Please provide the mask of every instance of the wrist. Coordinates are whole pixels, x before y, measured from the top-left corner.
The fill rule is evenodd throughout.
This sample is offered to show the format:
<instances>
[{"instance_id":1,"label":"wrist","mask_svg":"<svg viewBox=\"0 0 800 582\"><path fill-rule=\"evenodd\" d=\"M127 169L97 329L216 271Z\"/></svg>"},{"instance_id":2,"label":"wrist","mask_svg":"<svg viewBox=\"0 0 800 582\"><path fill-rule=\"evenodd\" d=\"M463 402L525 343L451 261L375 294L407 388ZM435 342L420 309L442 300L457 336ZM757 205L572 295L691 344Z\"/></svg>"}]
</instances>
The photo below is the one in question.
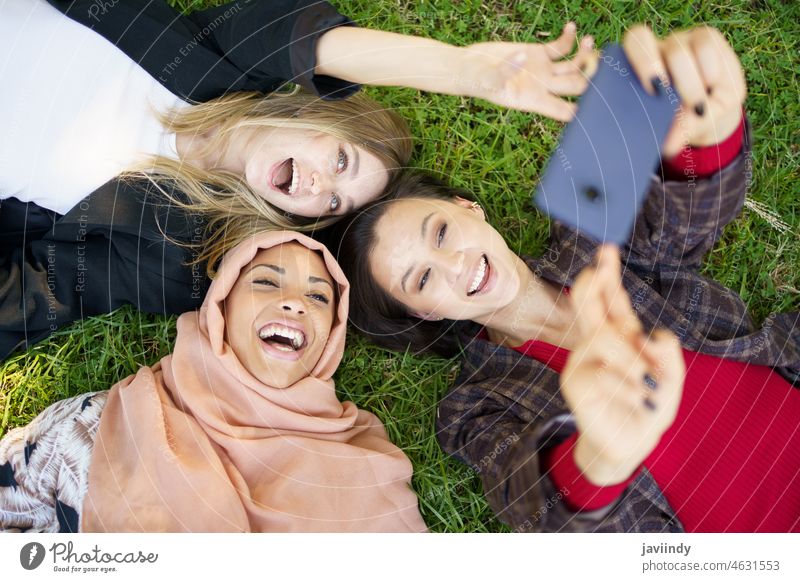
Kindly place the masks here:
<instances>
[{"instance_id":1,"label":"wrist","mask_svg":"<svg viewBox=\"0 0 800 582\"><path fill-rule=\"evenodd\" d=\"M586 479L595 485L603 487L613 486L628 480L640 464L638 460L632 463L630 459L613 459L608 452L597 446L581 434L577 439L574 450L574 460L576 465L581 471Z\"/></svg>"},{"instance_id":2,"label":"wrist","mask_svg":"<svg viewBox=\"0 0 800 582\"><path fill-rule=\"evenodd\" d=\"M725 142L730 139L743 123L744 113L742 109L727 114L724 118L715 120L710 131L706 134L695 136L687 143L688 147L697 149L714 147Z\"/></svg>"},{"instance_id":3,"label":"wrist","mask_svg":"<svg viewBox=\"0 0 800 582\"><path fill-rule=\"evenodd\" d=\"M741 152L744 136L745 117L743 113L735 129L721 142L705 147L697 147L687 146L682 149L674 156L664 160L664 174L666 180L685 180L693 178L706 178L716 173L730 164Z\"/></svg>"}]
</instances>

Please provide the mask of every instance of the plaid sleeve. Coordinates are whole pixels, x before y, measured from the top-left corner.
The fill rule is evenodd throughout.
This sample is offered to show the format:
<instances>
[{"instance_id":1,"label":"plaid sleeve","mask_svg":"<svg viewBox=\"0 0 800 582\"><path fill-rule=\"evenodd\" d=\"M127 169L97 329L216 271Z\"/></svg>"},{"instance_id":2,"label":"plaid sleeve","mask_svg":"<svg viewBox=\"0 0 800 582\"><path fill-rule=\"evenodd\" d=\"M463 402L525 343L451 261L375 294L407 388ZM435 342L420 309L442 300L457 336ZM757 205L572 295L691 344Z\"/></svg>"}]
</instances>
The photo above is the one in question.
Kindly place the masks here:
<instances>
[{"instance_id":1,"label":"plaid sleeve","mask_svg":"<svg viewBox=\"0 0 800 582\"><path fill-rule=\"evenodd\" d=\"M471 354L472 363L466 362L454 388L440 402L437 423L437 436L443 449L472 468L480 474L487 502L499 518L520 532L651 531L681 531L681 526L651 476L643 471L614 504L596 511L574 512L563 501L568 492L558 489L540 465L540 455L575 432L575 426L558 391L557 373L515 352L484 342L483 356Z\"/></svg>"},{"instance_id":2,"label":"plaid sleeve","mask_svg":"<svg viewBox=\"0 0 800 582\"><path fill-rule=\"evenodd\" d=\"M705 179L698 180L689 176L685 179L664 181L654 176L650 191L636 220L631 240L627 245L632 252L628 260L645 269L653 270L660 266L699 268L704 258L719 238L724 227L738 216L741 210L750 181L751 165L751 128L746 124L741 152L725 168Z\"/></svg>"}]
</instances>

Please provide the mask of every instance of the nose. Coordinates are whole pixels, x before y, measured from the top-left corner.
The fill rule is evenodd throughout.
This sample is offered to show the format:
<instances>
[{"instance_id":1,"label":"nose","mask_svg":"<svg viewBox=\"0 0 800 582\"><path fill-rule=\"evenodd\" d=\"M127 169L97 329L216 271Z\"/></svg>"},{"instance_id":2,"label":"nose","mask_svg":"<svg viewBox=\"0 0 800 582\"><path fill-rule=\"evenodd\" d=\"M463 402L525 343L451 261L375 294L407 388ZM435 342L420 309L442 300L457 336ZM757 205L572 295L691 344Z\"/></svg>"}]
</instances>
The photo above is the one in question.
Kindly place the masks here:
<instances>
[{"instance_id":1,"label":"nose","mask_svg":"<svg viewBox=\"0 0 800 582\"><path fill-rule=\"evenodd\" d=\"M440 267L446 279L451 287L454 286L462 271L465 259L464 252L459 250L460 251L441 251L439 259Z\"/></svg>"},{"instance_id":2,"label":"nose","mask_svg":"<svg viewBox=\"0 0 800 582\"><path fill-rule=\"evenodd\" d=\"M282 296L280 305L283 311L292 312L301 315L305 314L305 304L300 298L296 297Z\"/></svg>"},{"instance_id":3,"label":"nose","mask_svg":"<svg viewBox=\"0 0 800 582\"><path fill-rule=\"evenodd\" d=\"M318 171L311 172L311 182L310 187L312 194L317 195L331 192L332 189L329 177Z\"/></svg>"}]
</instances>

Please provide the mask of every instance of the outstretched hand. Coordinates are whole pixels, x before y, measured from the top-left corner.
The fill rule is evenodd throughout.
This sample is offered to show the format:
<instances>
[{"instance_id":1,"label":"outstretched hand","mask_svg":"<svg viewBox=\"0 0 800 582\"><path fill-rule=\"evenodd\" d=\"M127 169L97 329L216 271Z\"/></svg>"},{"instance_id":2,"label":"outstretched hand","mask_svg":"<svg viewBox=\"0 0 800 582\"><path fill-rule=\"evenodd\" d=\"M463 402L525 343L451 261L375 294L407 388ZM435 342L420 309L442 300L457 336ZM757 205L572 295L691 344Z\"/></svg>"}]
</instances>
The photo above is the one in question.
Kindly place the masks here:
<instances>
[{"instance_id":1,"label":"outstretched hand","mask_svg":"<svg viewBox=\"0 0 800 582\"><path fill-rule=\"evenodd\" d=\"M675 419L682 392L685 368L679 342L675 335L665 330L659 330L646 337L621 282L619 253L615 246L603 246L598 251L597 266L586 267L580 274L571 289L570 296L576 311L579 331L578 344L572 352L560 377L562 393L575 418L579 431L575 451L575 462L589 480L598 485L609 485L623 481L633 473L650 453Z\"/></svg>"},{"instance_id":2,"label":"outstretched hand","mask_svg":"<svg viewBox=\"0 0 800 582\"><path fill-rule=\"evenodd\" d=\"M676 32L659 41L648 27L638 24L627 32L624 39L624 48L631 65L644 86L652 91L651 79L670 79L681 98L681 107L663 147L664 156L668 158L675 155L685 146L703 147L720 143L732 134L741 122L742 108L747 91L743 69L735 52L722 34L716 29L704 26L689 30Z\"/></svg>"},{"instance_id":3,"label":"outstretched hand","mask_svg":"<svg viewBox=\"0 0 800 582\"><path fill-rule=\"evenodd\" d=\"M569 22L557 40L545 44L529 43L488 42L465 46L466 55L455 82L460 94L482 98L499 105L525 111L538 113L562 121L568 121L573 117L576 105L561 97L579 95L586 89L588 79L597 68L597 58L592 37L584 37L578 45L577 53L570 59L565 59L573 50L577 39L575 23Z\"/></svg>"}]
</instances>

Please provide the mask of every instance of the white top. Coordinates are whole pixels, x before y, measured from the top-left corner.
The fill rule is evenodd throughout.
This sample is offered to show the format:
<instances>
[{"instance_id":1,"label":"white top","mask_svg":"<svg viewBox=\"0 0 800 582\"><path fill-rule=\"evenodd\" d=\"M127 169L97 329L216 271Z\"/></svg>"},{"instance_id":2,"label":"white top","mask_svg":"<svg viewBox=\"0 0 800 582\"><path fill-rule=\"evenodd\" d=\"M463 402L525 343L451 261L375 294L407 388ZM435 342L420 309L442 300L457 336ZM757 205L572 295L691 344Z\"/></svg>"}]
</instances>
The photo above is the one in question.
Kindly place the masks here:
<instances>
[{"instance_id":1,"label":"white top","mask_svg":"<svg viewBox=\"0 0 800 582\"><path fill-rule=\"evenodd\" d=\"M0 0L0 200L12 196L64 214L97 188L137 162L151 155L159 154L177 159L174 134L166 134L155 114L175 106L187 106L106 39L68 18L43 0Z\"/></svg>"}]
</instances>

